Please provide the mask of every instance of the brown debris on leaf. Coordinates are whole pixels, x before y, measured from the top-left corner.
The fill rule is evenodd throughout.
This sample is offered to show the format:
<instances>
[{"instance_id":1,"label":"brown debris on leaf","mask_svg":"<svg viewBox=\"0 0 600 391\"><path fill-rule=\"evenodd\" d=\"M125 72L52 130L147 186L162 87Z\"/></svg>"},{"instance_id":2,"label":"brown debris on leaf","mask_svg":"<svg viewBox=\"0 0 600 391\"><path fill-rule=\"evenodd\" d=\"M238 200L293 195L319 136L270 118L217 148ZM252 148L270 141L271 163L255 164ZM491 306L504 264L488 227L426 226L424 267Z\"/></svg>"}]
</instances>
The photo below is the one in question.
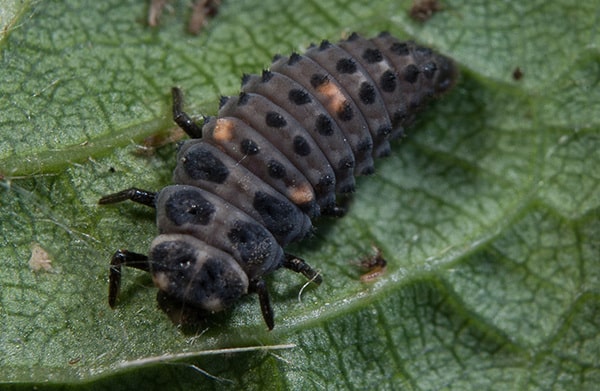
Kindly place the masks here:
<instances>
[{"instance_id":1,"label":"brown debris on leaf","mask_svg":"<svg viewBox=\"0 0 600 391\"><path fill-rule=\"evenodd\" d=\"M35 242L32 246L32 253L30 258L28 262L30 269L34 272L38 272L43 271L48 272L52 271L51 259L49 254L46 252L47 251Z\"/></svg>"},{"instance_id":2,"label":"brown debris on leaf","mask_svg":"<svg viewBox=\"0 0 600 391\"><path fill-rule=\"evenodd\" d=\"M196 35L207 25L208 19L214 17L217 13L221 3L221 0L197 0L194 4L192 14L189 21L188 26L188 31L192 34Z\"/></svg>"},{"instance_id":3,"label":"brown debris on leaf","mask_svg":"<svg viewBox=\"0 0 600 391\"><path fill-rule=\"evenodd\" d=\"M513 72L512 75L513 79L517 81L521 80L523 76L524 75L522 69L521 71L520 67L516 67Z\"/></svg>"},{"instance_id":4,"label":"brown debris on leaf","mask_svg":"<svg viewBox=\"0 0 600 391\"><path fill-rule=\"evenodd\" d=\"M192 5L192 13L188 25L188 32L195 35L199 33L208 23L208 19L213 17L216 15L221 4L221 0L195 0ZM149 8L147 21L149 26L154 27L158 26L163 9L167 6L168 0L151 0L150 6Z\"/></svg>"},{"instance_id":5,"label":"brown debris on leaf","mask_svg":"<svg viewBox=\"0 0 600 391\"><path fill-rule=\"evenodd\" d=\"M372 247L376 254L363 258L360 262L360 267L366 271L366 273L360 276L360 281L364 283L372 282L385 273L387 266L387 261L383 257L381 250L377 246L372 246Z\"/></svg>"},{"instance_id":6,"label":"brown debris on leaf","mask_svg":"<svg viewBox=\"0 0 600 391\"><path fill-rule=\"evenodd\" d=\"M420 22L424 22L433 16L433 14L443 9L437 0L415 0L409 12L409 16L414 20Z\"/></svg>"},{"instance_id":7,"label":"brown debris on leaf","mask_svg":"<svg viewBox=\"0 0 600 391\"><path fill-rule=\"evenodd\" d=\"M169 144L179 141L185 137L185 132L178 127L170 129L167 133L161 133L149 136L145 138L141 144L137 145L135 153L142 156L151 156L155 153L156 149Z\"/></svg>"}]
</instances>

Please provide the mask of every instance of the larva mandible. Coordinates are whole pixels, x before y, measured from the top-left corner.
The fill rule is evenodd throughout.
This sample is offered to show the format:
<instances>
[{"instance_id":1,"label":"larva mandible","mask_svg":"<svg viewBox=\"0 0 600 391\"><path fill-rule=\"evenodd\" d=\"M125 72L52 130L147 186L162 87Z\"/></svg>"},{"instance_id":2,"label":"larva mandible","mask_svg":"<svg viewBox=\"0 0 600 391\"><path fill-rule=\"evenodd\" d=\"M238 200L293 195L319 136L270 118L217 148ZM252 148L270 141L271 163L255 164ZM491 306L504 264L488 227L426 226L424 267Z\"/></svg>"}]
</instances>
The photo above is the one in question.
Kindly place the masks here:
<instances>
[{"instance_id":1,"label":"larva mandible","mask_svg":"<svg viewBox=\"0 0 600 391\"><path fill-rule=\"evenodd\" d=\"M341 216L345 210L336 204L336 194L353 193L356 175L368 175L374 172L373 159L390 154L389 141L400 136L426 102L448 90L456 82L456 68L450 59L412 42L400 42L386 32L368 40L355 33L336 44L325 41L308 49L305 54L292 53L289 57L275 56L270 68L259 75L243 75L240 95L222 98L218 116L206 118L201 128L182 109L182 92L177 88L172 89L174 121L192 138L180 146L173 178L175 184L156 192L132 188L102 197L98 203L107 204L129 200L156 208L159 234L152 242L148 256L123 250L118 251L112 256L109 281L109 305L114 307L120 284L122 265L150 272L157 287L168 297L202 311L214 312L222 311L248 292L257 292L263 317L269 329L274 328L274 317L264 277L282 267L301 273L318 284L322 278L303 260L283 251L283 247L310 234L313 219L321 215Z\"/></svg>"}]
</instances>

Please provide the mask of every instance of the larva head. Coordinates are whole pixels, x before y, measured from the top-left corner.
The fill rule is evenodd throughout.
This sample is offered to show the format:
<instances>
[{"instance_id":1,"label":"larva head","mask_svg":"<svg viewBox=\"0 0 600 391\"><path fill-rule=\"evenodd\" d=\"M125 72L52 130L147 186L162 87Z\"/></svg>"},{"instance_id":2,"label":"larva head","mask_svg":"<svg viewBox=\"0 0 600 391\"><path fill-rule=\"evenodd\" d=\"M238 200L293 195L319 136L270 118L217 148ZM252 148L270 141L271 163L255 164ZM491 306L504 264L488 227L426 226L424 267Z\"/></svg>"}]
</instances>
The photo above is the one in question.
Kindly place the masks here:
<instances>
[{"instance_id":1,"label":"larva head","mask_svg":"<svg viewBox=\"0 0 600 391\"><path fill-rule=\"evenodd\" d=\"M219 250L189 235L178 234L158 235L151 245L150 258L151 271L155 285L173 299L207 311L216 312L223 310L248 292L248 278L246 274L230 255Z\"/></svg>"}]
</instances>

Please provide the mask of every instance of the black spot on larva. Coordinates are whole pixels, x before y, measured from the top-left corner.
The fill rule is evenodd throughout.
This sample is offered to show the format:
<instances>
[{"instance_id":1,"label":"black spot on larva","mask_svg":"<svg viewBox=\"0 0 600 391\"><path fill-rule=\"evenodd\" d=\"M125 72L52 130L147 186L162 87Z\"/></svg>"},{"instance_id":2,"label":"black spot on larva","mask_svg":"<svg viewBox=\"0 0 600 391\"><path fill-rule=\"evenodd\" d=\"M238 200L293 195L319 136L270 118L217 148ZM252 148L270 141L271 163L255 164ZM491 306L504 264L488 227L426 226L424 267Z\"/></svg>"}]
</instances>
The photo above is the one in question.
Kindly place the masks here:
<instances>
[{"instance_id":1,"label":"black spot on larva","mask_svg":"<svg viewBox=\"0 0 600 391\"><path fill-rule=\"evenodd\" d=\"M301 105L306 104L311 102L311 100L310 96L306 91L299 89L291 89L288 94L289 100L296 105Z\"/></svg>"},{"instance_id":2,"label":"black spot on larva","mask_svg":"<svg viewBox=\"0 0 600 391\"><path fill-rule=\"evenodd\" d=\"M271 62L273 63L277 61L282 58L284 57L280 54L275 54L272 58Z\"/></svg>"},{"instance_id":3,"label":"black spot on larva","mask_svg":"<svg viewBox=\"0 0 600 391\"><path fill-rule=\"evenodd\" d=\"M238 106L242 106L247 104L250 99L250 95L244 92L241 92L239 95L237 103Z\"/></svg>"},{"instance_id":4,"label":"black spot on larva","mask_svg":"<svg viewBox=\"0 0 600 391\"><path fill-rule=\"evenodd\" d=\"M242 76L241 81L241 85L244 86L249 80L251 76L248 74L244 73Z\"/></svg>"},{"instance_id":5,"label":"black spot on larva","mask_svg":"<svg viewBox=\"0 0 600 391\"><path fill-rule=\"evenodd\" d=\"M316 186L317 191L320 193L324 192L324 190L330 188L335 182L335 178L330 175L325 174L320 177L320 178Z\"/></svg>"},{"instance_id":6,"label":"black spot on larva","mask_svg":"<svg viewBox=\"0 0 600 391\"><path fill-rule=\"evenodd\" d=\"M185 293L187 301L195 303L204 303L211 300L218 299L221 303L223 307L228 307L236 300L245 293L245 285L238 274L229 267L225 261L219 258L208 258L204 262L197 274L193 274L193 281L189 284L196 289L186 289ZM188 271L186 280L191 277Z\"/></svg>"},{"instance_id":7,"label":"black spot on larva","mask_svg":"<svg viewBox=\"0 0 600 391\"><path fill-rule=\"evenodd\" d=\"M337 115L340 120L346 122L351 120L354 116L354 112L349 102L345 101L342 106L337 112Z\"/></svg>"},{"instance_id":8,"label":"black spot on larva","mask_svg":"<svg viewBox=\"0 0 600 391\"><path fill-rule=\"evenodd\" d=\"M249 139L243 139L241 143L241 148L242 152L246 155L255 155L259 153L260 149L258 145L253 141Z\"/></svg>"},{"instance_id":9,"label":"black spot on larva","mask_svg":"<svg viewBox=\"0 0 600 391\"><path fill-rule=\"evenodd\" d=\"M355 185L350 184L345 186L344 186L338 191L343 194L353 193L355 190Z\"/></svg>"},{"instance_id":10,"label":"black spot on larva","mask_svg":"<svg viewBox=\"0 0 600 391\"><path fill-rule=\"evenodd\" d=\"M156 272L161 272L174 273L168 276L170 281L189 278L189 274L188 270L192 269L196 261L196 250L192 245L181 239L176 241L165 241L153 247L150 258L154 260L152 269Z\"/></svg>"},{"instance_id":11,"label":"black spot on larva","mask_svg":"<svg viewBox=\"0 0 600 391\"><path fill-rule=\"evenodd\" d=\"M390 50L393 53L398 55L405 56L409 55L410 52L408 44L404 43L395 43L391 45Z\"/></svg>"},{"instance_id":12,"label":"black spot on larva","mask_svg":"<svg viewBox=\"0 0 600 391\"><path fill-rule=\"evenodd\" d=\"M276 128L281 128L286 127L287 123L284 117L280 114L276 112L267 112L265 119L268 126Z\"/></svg>"},{"instance_id":13,"label":"black spot on larva","mask_svg":"<svg viewBox=\"0 0 600 391\"><path fill-rule=\"evenodd\" d=\"M381 75L380 80L380 85L381 89L385 92L391 93L392 91L393 93L396 88L396 73L391 70L387 70Z\"/></svg>"},{"instance_id":14,"label":"black spot on larva","mask_svg":"<svg viewBox=\"0 0 600 391\"><path fill-rule=\"evenodd\" d=\"M385 137L389 135L392 131L392 129L390 126L386 126L384 125L377 129L377 135L381 137Z\"/></svg>"},{"instance_id":15,"label":"black spot on larva","mask_svg":"<svg viewBox=\"0 0 600 391\"><path fill-rule=\"evenodd\" d=\"M371 64L379 62L383 60L383 56L380 50L376 49L368 48L363 52L362 56L367 62Z\"/></svg>"},{"instance_id":16,"label":"black spot on larva","mask_svg":"<svg viewBox=\"0 0 600 391\"><path fill-rule=\"evenodd\" d=\"M225 96L221 96L219 99L219 109L221 108L228 102L229 98L230 97Z\"/></svg>"},{"instance_id":17,"label":"black spot on larva","mask_svg":"<svg viewBox=\"0 0 600 391\"><path fill-rule=\"evenodd\" d=\"M431 49L425 47L419 46L415 48L415 50L416 54L423 57L430 57L433 53Z\"/></svg>"},{"instance_id":18,"label":"black spot on larva","mask_svg":"<svg viewBox=\"0 0 600 391\"><path fill-rule=\"evenodd\" d=\"M377 157L381 158L389 156L391 152L391 148L390 147L386 147L378 151L378 153Z\"/></svg>"},{"instance_id":19,"label":"black spot on larva","mask_svg":"<svg viewBox=\"0 0 600 391\"><path fill-rule=\"evenodd\" d=\"M249 265L260 265L266 259L268 259L271 253L273 244L265 228L257 224L239 220L235 222L234 227L228 232L227 236L231 243L233 248L239 252L243 262Z\"/></svg>"},{"instance_id":20,"label":"black spot on larva","mask_svg":"<svg viewBox=\"0 0 600 391\"><path fill-rule=\"evenodd\" d=\"M311 85L316 89L324 84L329 82L329 80L327 75L319 74L313 74L310 81Z\"/></svg>"},{"instance_id":21,"label":"black spot on larva","mask_svg":"<svg viewBox=\"0 0 600 391\"><path fill-rule=\"evenodd\" d=\"M182 189L174 192L167 200L164 206L168 219L178 226L186 224L199 225L206 225L210 223L216 210L213 204L204 198L199 191L188 189Z\"/></svg>"},{"instance_id":22,"label":"black spot on larva","mask_svg":"<svg viewBox=\"0 0 600 391\"><path fill-rule=\"evenodd\" d=\"M291 66L292 66L298 63L302 58L302 56L297 53L292 53L288 60L288 65Z\"/></svg>"},{"instance_id":23,"label":"black spot on larva","mask_svg":"<svg viewBox=\"0 0 600 391\"><path fill-rule=\"evenodd\" d=\"M367 104L373 104L375 101L376 95L376 91L373 85L372 85L367 82L363 82L361 85L359 92L359 96L362 103Z\"/></svg>"},{"instance_id":24,"label":"black spot on larva","mask_svg":"<svg viewBox=\"0 0 600 391\"><path fill-rule=\"evenodd\" d=\"M253 203L253 207L260 215L267 229L277 237L284 236L286 235L294 229L294 222L290 218L294 212L294 206L289 202L285 202L266 193L258 191L255 195Z\"/></svg>"},{"instance_id":25,"label":"black spot on larva","mask_svg":"<svg viewBox=\"0 0 600 391\"><path fill-rule=\"evenodd\" d=\"M273 74L271 71L267 70L263 70L261 80L264 84L265 83L271 80L273 76Z\"/></svg>"},{"instance_id":26,"label":"black spot on larva","mask_svg":"<svg viewBox=\"0 0 600 391\"><path fill-rule=\"evenodd\" d=\"M431 80L434 76L437 69L437 66L435 62L429 62L423 65L422 66L422 71L425 77L429 80Z\"/></svg>"},{"instance_id":27,"label":"black spot on larva","mask_svg":"<svg viewBox=\"0 0 600 391\"><path fill-rule=\"evenodd\" d=\"M338 162L338 168L339 170L343 170L353 168L355 164L354 157L352 156L347 156L343 158Z\"/></svg>"},{"instance_id":28,"label":"black spot on larva","mask_svg":"<svg viewBox=\"0 0 600 391\"><path fill-rule=\"evenodd\" d=\"M356 40L360 37L356 32L352 32L350 36L347 39L347 41L351 42Z\"/></svg>"},{"instance_id":29,"label":"black spot on larva","mask_svg":"<svg viewBox=\"0 0 600 391\"><path fill-rule=\"evenodd\" d=\"M317 117L315 125L318 133L324 136L329 136L333 134L334 132L333 125L329 116L324 114L319 114Z\"/></svg>"},{"instance_id":30,"label":"black spot on larva","mask_svg":"<svg viewBox=\"0 0 600 391\"><path fill-rule=\"evenodd\" d=\"M408 113L404 110L399 110L395 112L394 112L392 116L392 125L395 129L397 127L408 118Z\"/></svg>"},{"instance_id":31,"label":"black spot on larva","mask_svg":"<svg viewBox=\"0 0 600 391\"><path fill-rule=\"evenodd\" d=\"M336 70L341 73L346 74L351 74L356 72L357 70L357 66L355 61L351 58L341 58L336 64Z\"/></svg>"},{"instance_id":32,"label":"black spot on larva","mask_svg":"<svg viewBox=\"0 0 600 391\"><path fill-rule=\"evenodd\" d=\"M361 171L361 175L365 175L366 176L374 174L375 170L373 166L368 166L370 167L366 167Z\"/></svg>"},{"instance_id":33,"label":"black spot on larva","mask_svg":"<svg viewBox=\"0 0 600 391\"><path fill-rule=\"evenodd\" d=\"M229 175L229 170L222 162L222 161L211 152L203 148L202 145L198 145L189 149L182 160L183 167L185 171L192 179L209 181L214 183L223 184Z\"/></svg>"},{"instance_id":34,"label":"black spot on larva","mask_svg":"<svg viewBox=\"0 0 600 391\"><path fill-rule=\"evenodd\" d=\"M283 164L277 161L278 160L271 159L267 164L268 171L270 176L275 179L281 179L285 177L286 175L286 170Z\"/></svg>"},{"instance_id":35,"label":"black spot on larva","mask_svg":"<svg viewBox=\"0 0 600 391\"><path fill-rule=\"evenodd\" d=\"M373 146L373 142L372 142L371 138L366 138L359 142L357 149L360 152L365 152L370 150Z\"/></svg>"},{"instance_id":36,"label":"black spot on larva","mask_svg":"<svg viewBox=\"0 0 600 391\"><path fill-rule=\"evenodd\" d=\"M325 50L331 47L331 43L327 40L323 40L320 45L319 48L320 51Z\"/></svg>"},{"instance_id":37,"label":"black spot on larva","mask_svg":"<svg viewBox=\"0 0 600 391\"><path fill-rule=\"evenodd\" d=\"M301 156L307 156L310 154L311 150L310 146L306 139L303 137L299 136L295 136L293 141L294 151L297 154Z\"/></svg>"},{"instance_id":38,"label":"black spot on larva","mask_svg":"<svg viewBox=\"0 0 600 391\"><path fill-rule=\"evenodd\" d=\"M404 69L404 80L409 83L415 83L417 80L420 72L417 66L413 64L408 64Z\"/></svg>"}]
</instances>

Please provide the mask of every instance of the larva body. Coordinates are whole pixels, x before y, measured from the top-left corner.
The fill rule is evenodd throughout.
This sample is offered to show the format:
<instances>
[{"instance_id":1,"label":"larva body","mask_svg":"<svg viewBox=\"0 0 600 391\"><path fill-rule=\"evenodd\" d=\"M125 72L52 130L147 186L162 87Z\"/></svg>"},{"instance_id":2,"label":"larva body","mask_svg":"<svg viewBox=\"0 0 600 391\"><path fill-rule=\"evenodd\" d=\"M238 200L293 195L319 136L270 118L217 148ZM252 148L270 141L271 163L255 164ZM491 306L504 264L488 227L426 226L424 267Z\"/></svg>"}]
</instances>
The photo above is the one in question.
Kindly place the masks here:
<instances>
[{"instance_id":1,"label":"larva body","mask_svg":"<svg viewBox=\"0 0 600 391\"><path fill-rule=\"evenodd\" d=\"M336 194L354 192L356 175L368 175L374 172L373 159L390 154L390 140L400 136L426 102L449 89L455 81L456 73L452 60L410 42L400 42L385 32L369 40L355 34L335 45L325 41L308 49L304 55L276 56L270 68L259 75L244 75L240 96L222 98L218 116L207 118L200 129L181 109L181 91L173 88L175 121L193 138L180 146L173 184L154 194L133 188L101 198L101 204L130 200L156 207L159 234L152 244L149 256L119 250L112 259L109 303L114 305L119 286L121 264L152 272L155 285L169 297L200 310L220 312L248 292L258 292L264 319L271 330L275 322L263 278L282 266L320 282L320 277L302 260L284 252L283 247L308 235L312 229L312 220L320 215L340 215L344 210L336 205Z\"/></svg>"}]
</instances>

